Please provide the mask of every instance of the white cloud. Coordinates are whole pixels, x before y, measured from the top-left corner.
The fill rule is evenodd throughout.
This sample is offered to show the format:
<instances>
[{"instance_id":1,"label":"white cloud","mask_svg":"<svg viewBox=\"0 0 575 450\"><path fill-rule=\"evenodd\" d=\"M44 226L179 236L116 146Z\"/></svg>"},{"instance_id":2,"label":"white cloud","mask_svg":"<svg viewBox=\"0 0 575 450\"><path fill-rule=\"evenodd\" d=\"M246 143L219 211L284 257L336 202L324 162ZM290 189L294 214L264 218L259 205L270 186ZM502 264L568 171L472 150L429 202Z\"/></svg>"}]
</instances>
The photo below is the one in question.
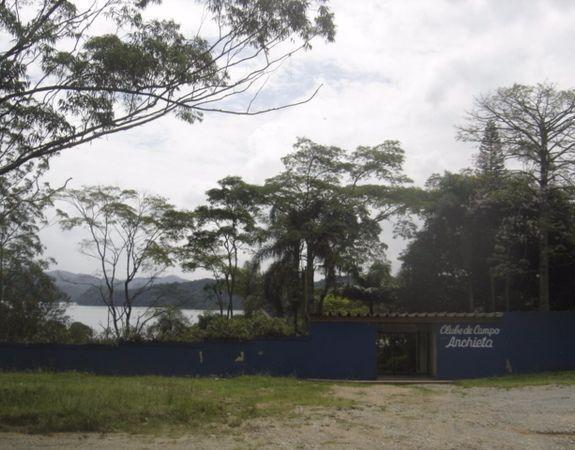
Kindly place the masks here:
<instances>
[{"instance_id":1,"label":"white cloud","mask_svg":"<svg viewBox=\"0 0 575 450\"><path fill-rule=\"evenodd\" d=\"M255 117L208 115L203 123L190 126L171 118L64 153L53 161L49 179L59 183L71 176L75 187L85 184L114 184L164 195L181 207L192 208L203 199L203 193L226 175L237 174L253 182L260 182L281 170L279 158L289 152L297 136L306 136L318 142L350 148L363 144L372 145L387 139L399 139L406 151L406 171L420 186L433 172L456 171L470 164L473 148L455 141L454 125L461 123L464 111L471 106L473 96L514 82L531 83L548 80L570 89L575 66L573 45L575 13L572 1L450 0L363 0L359 2L332 1L339 33L334 44L317 43L311 52L296 54L267 83L269 94L262 96L260 104L280 103L310 95L318 85L324 85L314 100L302 106ZM41 232L49 255L56 257L62 269L89 271L91 264L74 251L76 236L65 235L54 226ZM189 2L164 0L161 10L163 15L185 21L184 28L191 29L198 24L198 7L188 8ZM401 250L401 242L391 244L392 259Z\"/></svg>"}]
</instances>

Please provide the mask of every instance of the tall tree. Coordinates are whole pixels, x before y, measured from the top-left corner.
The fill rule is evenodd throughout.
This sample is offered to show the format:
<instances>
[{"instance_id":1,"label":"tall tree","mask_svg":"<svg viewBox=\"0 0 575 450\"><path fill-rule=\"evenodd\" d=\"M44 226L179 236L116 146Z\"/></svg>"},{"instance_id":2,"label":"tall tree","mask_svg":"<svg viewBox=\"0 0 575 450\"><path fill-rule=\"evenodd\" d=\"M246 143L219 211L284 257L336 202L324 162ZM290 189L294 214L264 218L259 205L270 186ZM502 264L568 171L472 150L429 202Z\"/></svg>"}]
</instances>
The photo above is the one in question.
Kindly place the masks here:
<instances>
[{"instance_id":1,"label":"tall tree","mask_svg":"<svg viewBox=\"0 0 575 450\"><path fill-rule=\"evenodd\" d=\"M242 297L243 301L244 313L247 316L251 316L256 312L265 308L264 295L264 279L259 262L256 257L250 260L245 262L238 272L237 281L236 283L238 295Z\"/></svg>"},{"instance_id":2,"label":"tall tree","mask_svg":"<svg viewBox=\"0 0 575 450\"><path fill-rule=\"evenodd\" d=\"M199 19L198 29L186 34L176 21L151 18L146 7L161 0L96 0L92 2L69 0L32 0L24 2L13 0L0 5L0 28L4 37L0 57L0 175L4 175L30 161L40 161L63 150L107 135L143 125L171 113L190 124L201 120L203 113L210 111L249 115L288 106L284 104L260 109L252 108L270 73L295 52L311 48L312 39L320 37L333 42L335 32L332 14L324 0L261 1L257 0L203 0L204 20ZM209 22L210 32L201 37L203 22ZM230 97L237 97L237 102L231 104Z\"/></svg>"},{"instance_id":3,"label":"tall tree","mask_svg":"<svg viewBox=\"0 0 575 450\"><path fill-rule=\"evenodd\" d=\"M48 341L58 338L58 332L65 329L64 305L65 297L54 285L52 280L42 272L48 267L49 261L42 257L44 248L38 234L40 227L45 223L44 210L51 203L55 192L38 180L44 169L40 167L30 173L20 170L4 176L0 176L0 250L0 340L12 342Z\"/></svg>"},{"instance_id":4,"label":"tall tree","mask_svg":"<svg viewBox=\"0 0 575 450\"><path fill-rule=\"evenodd\" d=\"M0 234L0 303L4 298L5 288L4 284L5 276L8 272L8 266L12 264L12 259L19 259L23 261L32 261L43 253L43 247L38 236L39 228L45 221L44 210L52 202L53 192L49 187L40 183L39 178L44 170L39 169L27 174L24 170L19 170L9 175L0 176Z\"/></svg>"},{"instance_id":5,"label":"tall tree","mask_svg":"<svg viewBox=\"0 0 575 450\"><path fill-rule=\"evenodd\" d=\"M65 229L82 228L88 232L88 237L80 243L82 253L96 261L104 281L103 285L97 286L103 303L107 306L112 321L113 331L117 339L129 339L141 333L153 314L140 316L133 320L132 313L139 297L152 288L156 279L171 263L170 247L167 242L170 236L166 218L172 211L172 207L161 197L143 194L110 186L97 186L74 190L68 190L62 197L69 207L67 211L59 209L60 224ZM143 285L132 289L131 285L138 274L145 274L149 277Z\"/></svg>"},{"instance_id":6,"label":"tall tree","mask_svg":"<svg viewBox=\"0 0 575 450\"><path fill-rule=\"evenodd\" d=\"M364 263L371 256L380 258L383 247L379 240L380 227L379 222L403 206L397 194L401 185L409 180L401 173L404 153L397 141L388 141L374 147L360 146L353 152L348 153L338 147L321 145L301 137L294 146L295 151L282 159L286 170L265 182L271 206L268 231L268 241L261 251L262 256L270 256L291 265L290 273L300 273L300 266L303 280L303 314L305 318L314 308L321 313L322 299L329 289L334 287L337 269L349 271L351 267ZM322 264L327 289L315 305L314 276L317 264Z\"/></svg>"},{"instance_id":7,"label":"tall tree","mask_svg":"<svg viewBox=\"0 0 575 450\"><path fill-rule=\"evenodd\" d=\"M403 262L400 274L401 306L413 310L453 311L476 310L488 311L517 310L532 310L536 308L538 295L537 277L538 267L538 203L532 192L530 181L524 174L509 172L494 184L493 179L467 170L458 174L435 175L427 186L427 201L420 213L423 223L402 255ZM572 305L564 287L572 285L564 273L573 267L573 255L571 251L575 235L572 221L573 207L567 194L556 189L551 196L550 270L553 282L550 287L553 298L553 309L564 309Z\"/></svg>"},{"instance_id":8,"label":"tall tree","mask_svg":"<svg viewBox=\"0 0 575 450\"><path fill-rule=\"evenodd\" d=\"M377 310L390 310L394 305L396 287L396 283L391 271L391 264L384 260L376 260L365 270L360 272L356 272L353 277L353 284L349 283L340 290L344 297L354 300L358 300L367 303L370 314L374 314Z\"/></svg>"},{"instance_id":9,"label":"tall tree","mask_svg":"<svg viewBox=\"0 0 575 450\"><path fill-rule=\"evenodd\" d=\"M405 285L409 287L409 300L418 310L447 310L472 311L477 307L476 289L474 289L474 264L482 246L477 246L479 234L474 218L472 205L478 181L476 177L469 174L455 174L447 173L442 176L434 174L427 182L427 200L425 206L420 213L424 221L423 225L402 255L403 263L401 277Z\"/></svg>"},{"instance_id":10,"label":"tall tree","mask_svg":"<svg viewBox=\"0 0 575 450\"><path fill-rule=\"evenodd\" d=\"M476 171L481 175L493 179L500 179L505 173L505 155L500 137L495 124L493 121L488 121L485 127L483 134L475 160Z\"/></svg>"},{"instance_id":11,"label":"tall tree","mask_svg":"<svg viewBox=\"0 0 575 450\"><path fill-rule=\"evenodd\" d=\"M459 129L459 138L468 141L481 142L484 137L484 129L492 122L495 126L506 154L524 163L524 171L532 178L538 203L539 277L539 310L546 311L550 309L549 279L550 267L550 246L549 237L552 225L551 220L550 198L553 190L572 185L572 173L575 166L575 90L559 90L552 84L538 84L534 86L528 86L516 84L509 88L501 88L490 94L478 97L475 101L475 107L468 113L467 124Z\"/></svg>"},{"instance_id":12,"label":"tall tree","mask_svg":"<svg viewBox=\"0 0 575 450\"><path fill-rule=\"evenodd\" d=\"M45 261L37 258L31 259L24 259L10 255L7 259L5 256L2 278L3 297L0 303L0 342L62 342L66 337L66 327L65 304L66 298L57 288L50 277L43 272L46 267Z\"/></svg>"},{"instance_id":13,"label":"tall tree","mask_svg":"<svg viewBox=\"0 0 575 450\"><path fill-rule=\"evenodd\" d=\"M258 238L257 222L260 204L260 191L258 187L244 182L240 177L227 177L218 181L219 187L207 191L207 204L198 207L190 216L190 221L188 225L191 229L191 233L187 237L187 243L179 250L183 263L183 267L189 270L202 268L210 271L215 279L216 285L222 285L227 296L227 316L232 318L234 311L234 297L237 293L237 281L240 257L249 247L257 242Z\"/></svg>"}]
</instances>

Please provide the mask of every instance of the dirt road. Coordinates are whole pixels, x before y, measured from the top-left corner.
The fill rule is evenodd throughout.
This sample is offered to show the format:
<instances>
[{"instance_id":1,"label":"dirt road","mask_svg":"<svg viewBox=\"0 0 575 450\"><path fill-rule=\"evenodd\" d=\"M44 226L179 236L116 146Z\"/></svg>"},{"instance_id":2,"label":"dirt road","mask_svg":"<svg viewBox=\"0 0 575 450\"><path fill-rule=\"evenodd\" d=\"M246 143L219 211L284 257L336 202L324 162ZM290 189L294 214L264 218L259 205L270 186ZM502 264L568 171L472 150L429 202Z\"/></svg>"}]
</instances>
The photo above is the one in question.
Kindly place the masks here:
<instances>
[{"instance_id":1,"label":"dirt road","mask_svg":"<svg viewBox=\"0 0 575 450\"><path fill-rule=\"evenodd\" d=\"M177 437L137 436L121 434L62 434L46 436L10 433L0 434L0 449L52 448L95 449L132 449L136 448L199 449L355 449L359 448L484 449L526 449L575 448L575 386L550 386L507 389L485 388L464 388L448 385L422 386L361 385L361 386L335 386L333 394L356 400L356 407L349 409L300 409L281 418L263 419L242 424L236 428L227 428L223 434L215 431L182 435Z\"/></svg>"}]
</instances>

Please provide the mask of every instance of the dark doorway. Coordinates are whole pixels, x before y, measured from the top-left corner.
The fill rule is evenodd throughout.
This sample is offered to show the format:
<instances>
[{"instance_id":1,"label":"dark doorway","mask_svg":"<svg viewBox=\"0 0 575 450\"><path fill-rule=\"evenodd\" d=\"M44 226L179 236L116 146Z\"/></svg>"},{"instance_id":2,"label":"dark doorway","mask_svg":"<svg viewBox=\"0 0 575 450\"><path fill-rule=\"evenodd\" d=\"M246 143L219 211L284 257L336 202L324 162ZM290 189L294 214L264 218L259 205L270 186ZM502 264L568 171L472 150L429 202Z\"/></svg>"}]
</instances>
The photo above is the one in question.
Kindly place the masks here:
<instances>
[{"instance_id":1,"label":"dark doorway","mask_svg":"<svg viewBox=\"0 0 575 450\"><path fill-rule=\"evenodd\" d=\"M425 375L429 375L428 364L428 335L424 332L379 332L377 343L378 353L378 376L404 376Z\"/></svg>"}]
</instances>

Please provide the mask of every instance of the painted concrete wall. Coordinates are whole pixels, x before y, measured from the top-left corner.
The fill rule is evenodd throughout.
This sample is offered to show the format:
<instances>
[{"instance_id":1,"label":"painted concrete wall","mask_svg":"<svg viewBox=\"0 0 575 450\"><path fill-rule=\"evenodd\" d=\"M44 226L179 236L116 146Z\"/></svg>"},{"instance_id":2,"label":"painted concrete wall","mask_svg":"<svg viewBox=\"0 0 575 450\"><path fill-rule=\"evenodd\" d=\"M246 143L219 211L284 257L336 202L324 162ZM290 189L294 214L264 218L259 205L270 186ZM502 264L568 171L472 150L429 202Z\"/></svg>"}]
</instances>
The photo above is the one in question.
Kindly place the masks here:
<instances>
[{"instance_id":1,"label":"painted concrete wall","mask_svg":"<svg viewBox=\"0 0 575 450\"><path fill-rule=\"evenodd\" d=\"M437 353L437 377L444 379L455 379L494 376L509 373L527 373L547 371L575 369L575 311L571 312L513 312L505 314L501 320L490 323L446 323L434 325Z\"/></svg>"},{"instance_id":2,"label":"painted concrete wall","mask_svg":"<svg viewBox=\"0 0 575 450\"><path fill-rule=\"evenodd\" d=\"M199 375L213 375L266 374L312 378L351 379L376 378L375 328L366 324L356 323L336 324L318 323L311 325L310 337L287 339L276 339L241 342L209 342L194 344L181 344L154 343L106 345L16 344L0 344L0 370L25 370L46 369L60 371L70 370L103 374L114 374Z\"/></svg>"},{"instance_id":3,"label":"painted concrete wall","mask_svg":"<svg viewBox=\"0 0 575 450\"><path fill-rule=\"evenodd\" d=\"M110 345L80 345L38 344L28 345L0 344L0 370L23 370L46 369L58 371L72 370L99 374L183 375L187 376L257 374L304 376L305 352L309 344L307 337L299 339L284 339L241 342L210 342L198 344L154 344L150 343Z\"/></svg>"},{"instance_id":4,"label":"painted concrete wall","mask_svg":"<svg viewBox=\"0 0 575 450\"><path fill-rule=\"evenodd\" d=\"M71 370L105 374L144 374L196 376L213 375L264 374L332 379L373 379L377 377L377 355L376 342L378 323L346 322L317 322L311 324L309 336L304 338L278 339L243 342L210 342L195 344L164 344L78 345L41 344L29 345L0 344L0 370L33 370L38 369ZM530 313L526 312L508 313L500 320L489 323L433 323L432 332L437 354L437 378L452 379L555 370L575 369L575 312Z\"/></svg>"},{"instance_id":5,"label":"painted concrete wall","mask_svg":"<svg viewBox=\"0 0 575 450\"><path fill-rule=\"evenodd\" d=\"M306 357L307 365L305 373L307 377L314 378L337 379L375 379L377 375L377 351L376 347L377 327L369 323L351 322L317 322L310 325L310 341Z\"/></svg>"}]
</instances>

